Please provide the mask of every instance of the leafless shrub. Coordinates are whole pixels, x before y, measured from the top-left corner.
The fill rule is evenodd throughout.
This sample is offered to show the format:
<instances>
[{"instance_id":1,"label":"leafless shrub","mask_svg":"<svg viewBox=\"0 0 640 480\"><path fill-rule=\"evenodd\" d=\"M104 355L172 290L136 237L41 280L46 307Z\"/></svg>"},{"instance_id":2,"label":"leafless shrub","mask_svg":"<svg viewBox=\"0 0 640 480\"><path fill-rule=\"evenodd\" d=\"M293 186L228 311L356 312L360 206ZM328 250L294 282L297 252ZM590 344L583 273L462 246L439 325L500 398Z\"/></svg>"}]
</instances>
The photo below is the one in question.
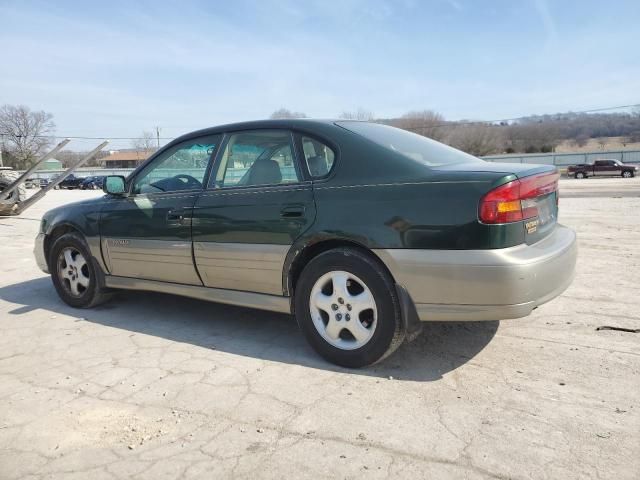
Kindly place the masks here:
<instances>
[{"instance_id":1,"label":"leafless shrub","mask_svg":"<svg viewBox=\"0 0 640 480\"><path fill-rule=\"evenodd\" d=\"M359 108L354 112L350 112L346 111L340 114L339 118L347 120L352 120L369 121L374 120L374 113L371 111L363 108Z\"/></svg>"},{"instance_id":2,"label":"leafless shrub","mask_svg":"<svg viewBox=\"0 0 640 480\"><path fill-rule=\"evenodd\" d=\"M285 108L280 108L272 113L269 118L272 119L284 119L303 118L307 118L306 113L291 111Z\"/></svg>"},{"instance_id":3,"label":"leafless shrub","mask_svg":"<svg viewBox=\"0 0 640 480\"><path fill-rule=\"evenodd\" d=\"M500 127L484 124L474 124L472 125L461 125L451 130L446 139L445 143L475 156L482 156L492 154L499 153L501 148L502 143Z\"/></svg>"}]
</instances>

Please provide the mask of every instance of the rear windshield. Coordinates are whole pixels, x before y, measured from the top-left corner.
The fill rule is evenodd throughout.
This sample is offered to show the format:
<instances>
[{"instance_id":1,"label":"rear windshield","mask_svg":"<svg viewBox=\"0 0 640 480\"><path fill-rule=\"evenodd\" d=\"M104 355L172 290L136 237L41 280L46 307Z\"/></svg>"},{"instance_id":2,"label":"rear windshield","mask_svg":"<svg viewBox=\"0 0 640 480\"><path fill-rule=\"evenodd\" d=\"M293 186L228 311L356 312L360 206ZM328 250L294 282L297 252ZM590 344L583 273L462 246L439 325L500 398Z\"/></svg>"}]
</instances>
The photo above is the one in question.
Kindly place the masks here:
<instances>
[{"instance_id":1,"label":"rear windshield","mask_svg":"<svg viewBox=\"0 0 640 480\"><path fill-rule=\"evenodd\" d=\"M423 136L401 129L385 125L365 122L351 121L341 121L336 124L371 141L420 163L433 167L453 164L475 162L483 162L483 160Z\"/></svg>"}]
</instances>

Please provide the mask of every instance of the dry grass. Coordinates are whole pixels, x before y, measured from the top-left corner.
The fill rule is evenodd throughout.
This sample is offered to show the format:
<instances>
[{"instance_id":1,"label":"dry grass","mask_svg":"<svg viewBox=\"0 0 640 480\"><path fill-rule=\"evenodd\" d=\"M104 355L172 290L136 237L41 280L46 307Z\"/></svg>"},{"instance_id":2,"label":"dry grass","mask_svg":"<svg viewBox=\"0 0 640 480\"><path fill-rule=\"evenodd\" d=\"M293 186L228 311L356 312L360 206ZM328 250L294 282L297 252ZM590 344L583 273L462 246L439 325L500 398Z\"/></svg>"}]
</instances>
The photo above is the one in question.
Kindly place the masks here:
<instances>
[{"instance_id":1,"label":"dry grass","mask_svg":"<svg viewBox=\"0 0 640 480\"><path fill-rule=\"evenodd\" d=\"M631 143L625 141L625 137L605 137L600 139L589 139L584 146L577 146L573 140L566 140L564 141L556 147L556 153L578 153L598 151L625 150L640 150L640 142ZM602 146L599 142L601 141L605 143Z\"/></svg>"}]
</instances>

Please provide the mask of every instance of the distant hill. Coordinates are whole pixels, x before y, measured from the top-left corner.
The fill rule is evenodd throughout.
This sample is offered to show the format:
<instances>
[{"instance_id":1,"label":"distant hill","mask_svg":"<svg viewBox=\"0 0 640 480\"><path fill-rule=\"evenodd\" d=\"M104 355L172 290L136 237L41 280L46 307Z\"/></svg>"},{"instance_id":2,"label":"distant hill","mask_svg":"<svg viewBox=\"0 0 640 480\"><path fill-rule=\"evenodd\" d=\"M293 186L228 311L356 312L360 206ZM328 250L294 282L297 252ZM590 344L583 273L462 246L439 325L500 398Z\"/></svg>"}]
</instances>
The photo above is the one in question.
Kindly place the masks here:
<instances>
[{"instance_id":1,"label":"distant hill","mask_svg":"<svg viewBox=\"0 0 640 480\"><path fill-rule=\"evenodd\" d=\"M514 121L497 123L470 120L448 121L441 114L427 110L410 112L399 118L379 120L380 122L403 128L448 144L477 156L505 153L533 153L627 149L638 149L640 145L640 110L630 113L565 113L524 117Z\"/></svg>"}]
</instances>

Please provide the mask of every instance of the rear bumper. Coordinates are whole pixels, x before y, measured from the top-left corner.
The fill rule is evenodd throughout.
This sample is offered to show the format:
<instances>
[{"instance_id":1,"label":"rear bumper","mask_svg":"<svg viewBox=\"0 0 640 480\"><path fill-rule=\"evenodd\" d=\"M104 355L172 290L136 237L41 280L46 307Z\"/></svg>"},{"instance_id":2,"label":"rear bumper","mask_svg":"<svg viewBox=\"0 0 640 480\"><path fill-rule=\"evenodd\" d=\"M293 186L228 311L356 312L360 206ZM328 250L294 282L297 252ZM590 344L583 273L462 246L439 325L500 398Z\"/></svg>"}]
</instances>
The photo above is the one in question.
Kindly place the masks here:
<instances>
[{"instance_id":1,"label":"rear bumper","mask_svg":"<svg viewBox=\"0 0 640 480\"><path fill-rule=\"evenodd\" d=\"M464 321L497 320L527 316L536 307L551 300L563 292L573 281L577 252L576 234L569 228L559 225L552 234L533 245L521 245L504 249L490 250L428 250L396 249L374 250L387 266L397 282L405 287L414 302L418 316L422 321Z\"/></svg>"},{"instance_id":2,"label":"rear bumper","mask_svg":"<svg viewBox=\"0 0 640 480\"><path fill-rule=\"evenodd\" d=\"M49 273L49 271L45 255L44 247L45 233L39 233L35 239L34 254L38 267L45 273Z\"/></svg>"}]
</instances>

